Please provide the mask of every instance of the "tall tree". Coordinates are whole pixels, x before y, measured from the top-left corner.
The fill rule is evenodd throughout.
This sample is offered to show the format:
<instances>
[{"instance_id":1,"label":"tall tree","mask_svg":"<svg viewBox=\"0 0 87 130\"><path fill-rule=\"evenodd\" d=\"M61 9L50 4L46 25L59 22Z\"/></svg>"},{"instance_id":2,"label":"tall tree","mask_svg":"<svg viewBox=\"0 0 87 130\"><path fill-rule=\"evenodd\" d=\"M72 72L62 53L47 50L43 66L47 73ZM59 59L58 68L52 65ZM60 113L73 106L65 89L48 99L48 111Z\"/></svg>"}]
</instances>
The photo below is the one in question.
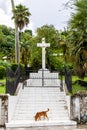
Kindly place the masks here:
<instances>
[{"instance_id":1,"label":"tall tree","mask_svg":"<svg viewBox=\"0 0 87 130\"><path fill-rule=\"evenodd\" d=\"M29 11L27 10L29 9L24 6L20 4L14 8L14 4L13 0L10 1L12 1L13 13L13 18L12 16L13 20L14 18L16 31L17 35L16 33L17 37L17 43L18 47L17 45L18 49L17 47L18 52L17 50L18 58L18 62L17 60L18 64L20 60L20 56L18 55L20 55L19 51L20 53L20 49L19 45L20 47L19 42L19 38L18 27L20 31L24 28L24 26L29 24L29 16L31 15Z\"/></svg>"},{"instance_id":2,"label":"tall tree","mask_svg":"<svg viewBox=\"0 0 87 130\"><path fill-rule=\"evenodd\" d=\"M14 19L15 29L15 62L18 63L19 63L19 37L18 26L15 20ZM14 12L15 7L14 2L14 0L11 0L12 8L12 10L14 18L16 18L16 14Z\"/></svg>"},{"instance_id":3,"label":"tall tree","mask_svg":"<svg viewBox=\"0 0 87 130\"><path fill-rule=\"evenodd\" d=\"M52 56L56 53L57 54L60 52L58 51L59 43L60 36L59 35L59 31L55 29L56 28L52 25L46 25L48 24L41 26L43 27L37 28L36 44L37 43L42 41L40 40L44 37L45 37L46 43L50 43L50 48L46 48L46 67L50 69L51 69L51 66L54 66L55 69L55 67L54 63L56 63L52 61L56 58L53 59L51 58L55 56ZM39 53L33 56L37 59L37 56L39 60L35 60L37 61L33 60L38 63L38 62L41 58L41 49L40 48L36 48L39 50L37 52Z\"/></svg>"},{"instance_id":4,"label":"tall tree","mask_svg":"<svg viewBox=\"0 0 87 130\"><path fill-rule=\"evenodd\" d=\"M73 53L74 54L76 54L77 58L77 65L81 68L78 70L82 71L83 74L84 72L84 64L87 62L84 51L86 50L87 52L87 0L76 0L74 4L75 6L75 12L73 13L71 18L69 22L69 26L71 31L70 35L69 39L70 37L70 41L68 41L72 43Z\"/></svg>"},{"instance_id":5,"label":"tall tree","mask_svg":"<svg viewBox=\"0 0 87 130\"><path fill-rule=\"evenodd\" d=\"M21 55L20 59L22 64L26 65L27 66L28 65L30 61L30 57L32 48L32 41L31 43L32 39L32 34L31 36L32 32L31 30L26 30L22 33L21 46L20 51Z\"/></svg>"},{"instance_id":6,"label":"tall tree","mask_svg":"<svg viewBox=\"0 0 87 130\"><path fill-rule=\"evenodd\" d=\"M19 29L22 30L23 29L26 24L26 27L29 23L29 16L31 15L29 11L27 10L29 9L24 6L20 4L18 6L17 5L13 11L15 15L13 15L13 19L15 19L15 21Z\"/></svg>"}]
</instances>

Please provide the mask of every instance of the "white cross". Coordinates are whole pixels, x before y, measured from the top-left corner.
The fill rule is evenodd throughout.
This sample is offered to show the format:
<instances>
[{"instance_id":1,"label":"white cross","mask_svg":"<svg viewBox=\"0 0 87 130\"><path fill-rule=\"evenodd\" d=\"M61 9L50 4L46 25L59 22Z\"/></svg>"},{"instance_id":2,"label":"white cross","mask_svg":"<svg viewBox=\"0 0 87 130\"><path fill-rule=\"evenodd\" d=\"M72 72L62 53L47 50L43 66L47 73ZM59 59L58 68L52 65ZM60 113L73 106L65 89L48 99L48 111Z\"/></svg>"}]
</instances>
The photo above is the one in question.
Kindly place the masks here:
<instances>
[{"instance_id":1,"label":"white cross","mask_svg":"<svg viewBox=\"0 0 87 130\"><path fill-rule=\"evenodd\" d=\"M45 49L46 47L50 47L50 43L45 43L45 38L42 38L42 43L37 43L37 47L41 47L42 49L42 69L43 69L47 68L45 66L45 59L46 61L45 56L46 52Z\"/></svg>"}]
</instances>

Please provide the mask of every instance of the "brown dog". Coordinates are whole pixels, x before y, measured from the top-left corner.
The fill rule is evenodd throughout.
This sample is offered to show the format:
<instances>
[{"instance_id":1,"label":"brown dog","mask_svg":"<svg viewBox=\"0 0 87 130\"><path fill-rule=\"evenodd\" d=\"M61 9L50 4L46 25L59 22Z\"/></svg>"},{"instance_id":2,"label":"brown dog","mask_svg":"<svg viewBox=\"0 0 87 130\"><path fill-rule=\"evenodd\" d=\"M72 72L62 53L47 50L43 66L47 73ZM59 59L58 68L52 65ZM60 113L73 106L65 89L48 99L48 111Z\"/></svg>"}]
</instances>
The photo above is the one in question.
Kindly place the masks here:
<instances>
[{"instance_id":1,"label":"brown dog","mask_svg":"<svg viewBox=\"0 0 87 130\"><path fill-rule=\"evenodd\" d=\"M49 109L48 107L47 111L37 112L35 116L35 121L40 120L41 120L41 117L44 117L45 120L45 118L49 119L47 115L47 113L49 110Z\"/></svg>"}]
</instances>

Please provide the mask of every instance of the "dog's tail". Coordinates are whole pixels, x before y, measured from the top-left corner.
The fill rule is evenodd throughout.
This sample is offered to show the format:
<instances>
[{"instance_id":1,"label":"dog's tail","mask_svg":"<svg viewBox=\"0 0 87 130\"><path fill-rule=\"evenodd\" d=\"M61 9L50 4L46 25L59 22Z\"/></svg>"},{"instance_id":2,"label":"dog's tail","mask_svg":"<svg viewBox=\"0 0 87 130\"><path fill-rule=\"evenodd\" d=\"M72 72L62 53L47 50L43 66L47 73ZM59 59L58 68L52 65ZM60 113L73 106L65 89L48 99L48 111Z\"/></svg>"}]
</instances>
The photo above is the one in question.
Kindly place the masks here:
<instances>
[{"instance_id":1,"label":"dog's tail","mask_svg":"<svg viewBox=\"0 0 87 130\"><path fill-rule=\"evenodd\" d=\"M49 108L48 108L46 112L50 111L49 110Z\"/></svg>"}]
</instances>

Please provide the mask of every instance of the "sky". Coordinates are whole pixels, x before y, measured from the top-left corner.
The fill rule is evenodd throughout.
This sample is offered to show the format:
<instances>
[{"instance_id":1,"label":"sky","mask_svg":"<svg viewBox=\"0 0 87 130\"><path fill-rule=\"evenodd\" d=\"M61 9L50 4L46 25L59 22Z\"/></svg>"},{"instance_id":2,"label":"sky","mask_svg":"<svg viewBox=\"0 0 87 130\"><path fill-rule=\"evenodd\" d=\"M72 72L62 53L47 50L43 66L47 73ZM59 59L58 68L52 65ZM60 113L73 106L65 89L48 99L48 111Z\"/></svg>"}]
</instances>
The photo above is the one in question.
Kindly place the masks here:
<instances>
[{"instance_id":1,"label":"sky","mask_svg":"<svg viewBox=\"0 0 87 130\"><path fill-rule=\"evenodd\" d=\"M48 25L54 25L55 28L59 30L63 30L67 25L68 20L69 20L71 15L71 11L70 9L66 9L64 5L65 3L69 1L70 0L14 0L14 2L15 6L21 3L21 4L27 6L25 7L29 8L29 10L31 14L30 18L28 19L30 19L30 23L26 29L30 29L34 32L35 32L37 28L47 24ZM12 11L11 0L0 0L0 25L5 25L9 27L13 27L14 29L14 21L11 19L12 15Z\"/></svg>"}]
</instances>

